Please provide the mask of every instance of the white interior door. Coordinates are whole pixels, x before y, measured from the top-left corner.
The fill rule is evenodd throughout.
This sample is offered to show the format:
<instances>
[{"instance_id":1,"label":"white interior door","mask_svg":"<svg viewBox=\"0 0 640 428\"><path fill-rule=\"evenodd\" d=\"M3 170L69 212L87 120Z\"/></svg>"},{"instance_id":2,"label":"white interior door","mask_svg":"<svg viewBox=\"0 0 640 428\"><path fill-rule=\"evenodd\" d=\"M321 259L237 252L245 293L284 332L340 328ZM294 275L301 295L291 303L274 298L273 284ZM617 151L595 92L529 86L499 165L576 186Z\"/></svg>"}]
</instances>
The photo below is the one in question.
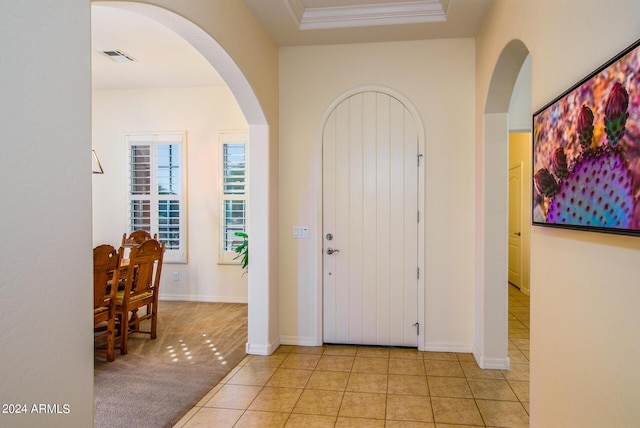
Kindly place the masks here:
<instances>
[{"instance_id":1,"label":"white interior door","mask_svg":"<svg viewBox=\"0 0 640 428\"><path fill-rule=\"evenodd\" d=\"M324 342L329 343L361 344L417 347L418 297L418 142L416 126L411 114L401 102L386 94L370 91L354 95L341 102L330 115L325 125L323 136L323 296Z\"/></svg>"},{"instance_id":2,"label":"white interior door","mask_svg":"<svg viewBox=\"0 0 640 428\"><path fill-rule=\"evenodd\" d=\"M519 288L521 287L522 257L521 235L522 229L522 213L523 173L522 162L509 168L509 219L508 242L508 281Z\"/></svg>"}]
</instances>

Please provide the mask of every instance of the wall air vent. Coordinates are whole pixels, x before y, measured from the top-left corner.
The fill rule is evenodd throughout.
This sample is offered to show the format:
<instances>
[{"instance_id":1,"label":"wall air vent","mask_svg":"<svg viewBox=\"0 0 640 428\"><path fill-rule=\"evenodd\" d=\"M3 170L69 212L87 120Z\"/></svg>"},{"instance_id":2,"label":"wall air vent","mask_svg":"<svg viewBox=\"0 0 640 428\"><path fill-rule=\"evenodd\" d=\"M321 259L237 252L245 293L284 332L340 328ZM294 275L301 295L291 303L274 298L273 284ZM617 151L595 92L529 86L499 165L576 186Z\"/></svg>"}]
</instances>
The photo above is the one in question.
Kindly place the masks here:
<instances>
[{"instance_id":1,"label":"wall air vent","mask_svg":"<svg viewBox=\"0 0 640 428\"><path fill-rule=\"evenodd\" d=\"M119 50L109 50L105 51L102 51L103 54L107 56L113 60L117 62L131 62L135 61L132 57Z\"/></svg>"}]
</instances>

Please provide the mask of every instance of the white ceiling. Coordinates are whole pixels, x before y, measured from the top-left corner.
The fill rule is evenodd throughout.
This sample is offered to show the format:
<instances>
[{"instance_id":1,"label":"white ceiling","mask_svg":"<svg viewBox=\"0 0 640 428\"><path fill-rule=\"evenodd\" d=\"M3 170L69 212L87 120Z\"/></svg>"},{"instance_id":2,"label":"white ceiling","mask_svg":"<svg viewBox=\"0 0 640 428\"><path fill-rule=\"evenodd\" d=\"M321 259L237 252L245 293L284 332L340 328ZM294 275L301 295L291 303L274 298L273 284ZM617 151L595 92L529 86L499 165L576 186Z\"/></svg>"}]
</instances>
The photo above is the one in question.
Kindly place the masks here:
<instances>
[{"instance_id":1,"label":"white ceiling","mask_svg":"<svg viewBox=\"0 0 640 428\"><path fill-rule=\"evenodd\" d=\"M277 46L376 42L446 38L474 37L482 22L493 0L243 0L256 16ZM92 5L92 76L94 89L116 89L213 86L224 84L216 72L194 48L174 33L151 19L116 7ZM120 51L133 58L133 62L118 63L100 52L114 50ZM301 25L314 27L314 29L300 29Z\"/></svg>"},{"instance_id":2,"label":"white ceiling","mask_svg":"<svg viewBox=\"0 0 640 428\"><path fill-rule=\"evenodd\" d=\"M94 89L124 89L174 87L191 87L224 85L223 81L202 55L183 39L170 30L156 22L139 14L114 7L92 5L91 9L92 21L92 85ZM118 50L133 58L133 62L119 63L100 52Z\"/></svg>"}]
</instances>

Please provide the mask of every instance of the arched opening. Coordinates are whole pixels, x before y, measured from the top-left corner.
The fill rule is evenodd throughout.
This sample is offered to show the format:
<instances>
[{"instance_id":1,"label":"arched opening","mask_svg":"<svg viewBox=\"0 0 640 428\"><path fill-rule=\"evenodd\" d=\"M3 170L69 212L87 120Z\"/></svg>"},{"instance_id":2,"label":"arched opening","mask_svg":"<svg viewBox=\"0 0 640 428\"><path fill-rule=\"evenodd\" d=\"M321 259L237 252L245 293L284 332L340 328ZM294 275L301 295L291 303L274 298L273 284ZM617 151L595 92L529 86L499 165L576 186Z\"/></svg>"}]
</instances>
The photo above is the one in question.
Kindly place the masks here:
<instances>
[{"instance_id":1,"label":"arched opening","mask_svg":"<svg viewBox=\"0 0 640 428\"><path fill-rule=\"evenodd\" d=\"M508 330L507 315L508 301L507 280L508 168L509 108L512 94L518 75L529 52L526 46L520 40L514 40L507 45L500 55L493 72L483 116L484 120L478 182L479 206L477 241L477 251L479 262L478 284L476 298L476 332L474 353L481 368L507 369L511 366L508 356Z\"/></svg>"},{"instance_id":2,"label":"arched opening","mask_svg":"<svg viewBox=\"0 0 640 428\"><path fill-rule=\"evenodd\" d=\"M248 163L248 168L252 181L252 190L249 197L248 219L248 228L251 232L251 274L248 278L248 334L247 353L270 354L278 345L271 344L269 339L270 327L278 319L269 319L270 286L269 251L270 246L268 217L263 214L269 211L269 125L258 99L244 74L223 47L208 33L187 19L175 13L157 6L134 2L103 2L97 1L92 4L121 8L150 18L176 33L196 49L217 72L223 79L237 101L244 115L248 125L250 149Z\"/></svg>"},{"instance_id":3,"label":"arched opening","mask_svg":"<svg viewBox=\"0 0 640 428\"><path fill-rule=\"evenodd\" d=\"M274 182L269 179L269 127L264 113L252 88L238 66L212 36L193 23L182 17L159 7L132 2L95 2L92 6L107 6L112 10L118 9L122 11L119 16L125 14L136 15L146 20L151 20L173 33L184 42L180 46L189 48L186 44L191 45L222 78L228 88L182 88L135 90L135 95L125 95L120 104L115 105L115 110L124 110L126 113L115 115L107 114L107 121L119 118L132 127L130 131L143 130L145 126L175 126L194 135L199 131L198 153L203 154L203 146L211 146L205 149L207 154L216 153L218 148L218 134L220 130L235 129L226 126L236 126L247 127L249 132L248 167L250 180L255 179L247 206L248 214L248 232L250 233L252 254L251 263L251 274L241 280L241 270L227 266L221 267L217 263L219 255L215 251L216 245L212 243L211 247L193 246L201 251L198 257L193 257L196 251L190 251L189 261L193 264L190 269L186 268L180 272L180 280L184 273L191 274L191 292L194 300L225 302L239 302L232 300L219 300L217 294L195 295L206 287L196 285L214 279L221 283L225 282L221 275L226 275L230 282L230 275L237 275L237 286L247 287L243 289L248 305L241 320L235 324L240 327L228 334L238 338L224 343L233 343L233 350L226 349L229 354L233 353L234 357L229 359L233 364L241 357L239 347L244 347L246 338L246 351L250 353L269 354L278 345L268 336L274 325L277 331L277 319L269 319L269 304L273 305L269 287L273 282L269 280L268 233L269 187ZM211 180L220 168L221 163L216 161L218 154L213 157L201 156L209 160L209 164L202 167L191 161L186 161L187 168L193 172L192 178L209 183L207 190L203 184L198 187L198 197L203 200L203 193L211 193L214 200L219 191ZM204 222L217 223L217 209L212 207L210 211L202 209L202 205L210 204L208 197L205 203L198 204L193 200L188 201L190 221L194 220L197 213L206 218L196 224L202 226ZM168 92L181 95L174 97L155 94L156 100L169 100L194 105L183 113L162 103L156 109L146 97L149 92L165 94ZM182 266L164 263L163 276L166 280L164 289L168 291L174 283L169 282L174 271L180 271ZM204 107L225 101L229 112L223 118L213 119L215 110ZM188 401L194 398L188 394L196 394L203 389L212 378L202 376L200 382L193 382L196 386L188 391L184 391ZM203 235L200 240L218 241L218 236L210 233L210 229L193 227L189 233ZM111 174L125 177L125 156L120 154L123 171L111 171ZM210 126L206 135L198 122L225 124L221 126ZM113 137L110 141L116 145L118 153L122 153L122 145L117 145L121 135L109 134ZM130 100L132 105L146 106L138 110L125 108L126 100ZM202 274L205 265L208 273L217 268L218 276ZM127 110L130 116L141 117L136 121L125 119ZM138 104L135 100L136 94L148 101ZM166 331L162 340L172 336L172 331ZM122 124L113 128L120 130L127 126ZM174 299L168 295L167 300L184 300L179 297ZM220 363L221 369L227 362L225 358ZM168 128L152 129L147 131L162 131ZM227 356L226 352L218 357L212 357L220 359ZM152 71L147 74L149 79L153 80ZM189 189L195 189L194 183L189 183ZM200 370L204 372L206 364L202 363ZM216 171L211 174L202 174L208 170ZM195 242L196 238L193 234L189 242ZM122 209L114 214L120 217ZM172 116L179 116L173 121ZM120 190L124 187L116 185ZM189 120L183 119L189 115ZM106 110L98 109L101 113ZM208 324L215 325L215 321Z\"/></svg>"}]
</instances>

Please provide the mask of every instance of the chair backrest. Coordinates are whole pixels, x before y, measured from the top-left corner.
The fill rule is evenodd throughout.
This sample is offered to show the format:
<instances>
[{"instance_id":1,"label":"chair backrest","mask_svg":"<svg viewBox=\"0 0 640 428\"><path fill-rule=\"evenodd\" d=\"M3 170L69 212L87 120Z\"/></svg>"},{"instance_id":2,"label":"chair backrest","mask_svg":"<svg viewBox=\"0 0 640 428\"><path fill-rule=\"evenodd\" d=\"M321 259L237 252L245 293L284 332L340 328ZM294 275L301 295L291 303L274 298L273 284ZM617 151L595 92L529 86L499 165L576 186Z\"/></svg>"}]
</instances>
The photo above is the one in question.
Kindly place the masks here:
<instances>
[{"instance_id":1,"label":"chair backrest","mask_svg":"<svg viewBox=\"0 0 640 428\"><path fill-rule=\"evenodd\" d=\"M125 286L125 298L148 292L158 292L165 246L165 242L161 243L154 239L150 239L137 246L132 248L130 253Z\"/></svg>"},{"instance_id":2,"label":"chair backrest","mask_svg":"<svg viewBox=\"0 0 640 428\"><path fill-rule=\"evenodd\" d=\"M140 229L131 232L128 238L126 233L123 234L122 241L122 247L129 248L138 246L144 242L152 239L157 240L157 234L154 234L152 238L151 234L148 231Z\"/></svg>"},{"instance_id":3,"label":"chair backrest","mask_svg":"<svg viewBox=\"0 0 640 428\"><path fill-rule=\"evenodd\" d=\"M94 279L94 309L100 307L109 306L111 300L115 301L115 295L117 291L117 285L119 276L120 262L122 255L122 247L118 251L111 245L104 244L98 246L93 249Z\"/></svg>"}]
</instances>

